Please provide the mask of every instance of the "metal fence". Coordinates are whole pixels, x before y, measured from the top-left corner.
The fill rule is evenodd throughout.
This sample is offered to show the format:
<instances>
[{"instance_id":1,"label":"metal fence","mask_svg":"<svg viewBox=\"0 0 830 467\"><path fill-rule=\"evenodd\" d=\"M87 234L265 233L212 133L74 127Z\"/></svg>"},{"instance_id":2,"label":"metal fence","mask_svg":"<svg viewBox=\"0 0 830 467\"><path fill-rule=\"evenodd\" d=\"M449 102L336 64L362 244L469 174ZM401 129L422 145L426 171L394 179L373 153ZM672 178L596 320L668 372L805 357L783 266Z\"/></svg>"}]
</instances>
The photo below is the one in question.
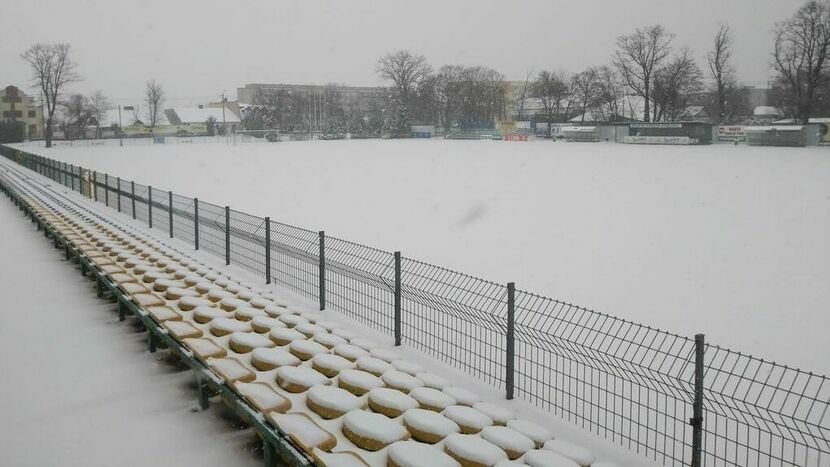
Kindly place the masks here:
<instances>
[{"instance_id":1,"label":"metal fence","mask_svg":"<svg viewBox=\"0 0 830 467\"><path fill-rule=\"evenodd\" d=\"M788 367L703 342L703 336L684 337L514 288L514 284L499 284L367 246L161 190L2 146L2 155L163 232L242 267L280 285L319 302L321 310L331 306L355 320L394 337L396 345L407 344L504 390L507 398L518 397L665 465L776 465L830 466L830 382L827 377Z\"/></svg>"}]
</instances>

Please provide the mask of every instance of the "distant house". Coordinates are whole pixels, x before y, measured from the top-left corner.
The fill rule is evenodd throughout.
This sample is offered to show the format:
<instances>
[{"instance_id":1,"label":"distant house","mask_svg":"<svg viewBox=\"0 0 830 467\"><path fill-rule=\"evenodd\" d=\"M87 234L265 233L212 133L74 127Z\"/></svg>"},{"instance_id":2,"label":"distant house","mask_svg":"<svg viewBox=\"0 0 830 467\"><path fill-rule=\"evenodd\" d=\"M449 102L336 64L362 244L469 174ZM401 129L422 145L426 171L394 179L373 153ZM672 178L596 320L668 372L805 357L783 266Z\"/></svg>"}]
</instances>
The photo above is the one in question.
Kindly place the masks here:
<instances>
[{"instance_id":1,"label":"distant house","mask_svg":"<svg viewBox=\"0 0 830 467\"><path fill-rule=\"evenodd\" d=\"M753 111L753 117L756 121L765 122L771 122L780 119L784 116L783 112L779 109L775 107L771 106L756 106Z\"/></svg>"},{"instance_id":2,"label":"distant house","mask_svg":"<svg viewBox=\"0 0 830 467\"><path fill-rule=\"evenodd\" d=\"M23 123L25 135L25 139L39 139L44 137L44 120L42 111L40 106L35 103L34 98L24 93L15 86L8 86L0 90L0 121L9 122L13 121Z\"/></svg>"}]
</instances>

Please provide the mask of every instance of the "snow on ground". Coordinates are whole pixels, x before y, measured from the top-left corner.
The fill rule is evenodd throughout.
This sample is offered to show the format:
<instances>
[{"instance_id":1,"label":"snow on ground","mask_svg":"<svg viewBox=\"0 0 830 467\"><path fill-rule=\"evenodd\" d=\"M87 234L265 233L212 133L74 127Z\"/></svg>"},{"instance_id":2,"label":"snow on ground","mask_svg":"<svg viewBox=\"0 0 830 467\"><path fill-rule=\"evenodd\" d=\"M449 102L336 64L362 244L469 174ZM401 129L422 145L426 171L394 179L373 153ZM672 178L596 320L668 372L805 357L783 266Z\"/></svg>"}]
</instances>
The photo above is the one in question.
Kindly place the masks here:
<instances>
[{"instance_id":1,"label":"snow on ground","mask_svg":"<svg viewBox=\"0 0 830 467\"><path fill-rule=\"evenodd\" d=\"M3 227L3 244L0 250L2 305L0 328L5 331L0 346L2 383L0 392L0 466L82 465L87 466L142 466L159 464L181 466L259 466L263 461L249 452L256 445L254 431L235 429L218 403L205 412L193 412L198 405L190 371L177 372L173 366L147 353L143 333L136 332L130 321L118 322L114 306L97 298L91 281L85 284L76 267L68 265L25 217L3 196L0 200L0 223Z\"/></svg>"},{"instance_id":2,"label":"snow on ground","mask_svg":"<svg viewBox=\"0 0 830 467\"><path fill-rule=\"evenodd\" d=\"M708 341L805 369L830 375L830 339L825 338L830 325L830 207L830 151L824 148L752 148L743 146L665 147L538 142L528 143L474 141L370 140L227 145L221 144L75 148L24 149L218 204L374 246L500 282L516 281L518 287L682 334L706 332Z\"/></svg>"}]
</instances>

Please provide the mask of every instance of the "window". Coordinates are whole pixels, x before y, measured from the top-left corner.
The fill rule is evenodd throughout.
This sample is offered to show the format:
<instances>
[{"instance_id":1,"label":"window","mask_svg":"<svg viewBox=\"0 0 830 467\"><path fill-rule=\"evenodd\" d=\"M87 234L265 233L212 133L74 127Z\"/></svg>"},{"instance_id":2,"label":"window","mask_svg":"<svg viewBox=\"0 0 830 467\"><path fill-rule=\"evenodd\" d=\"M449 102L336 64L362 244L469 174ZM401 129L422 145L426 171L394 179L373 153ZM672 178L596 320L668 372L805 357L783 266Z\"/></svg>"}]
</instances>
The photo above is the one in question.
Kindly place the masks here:
<instances>
[{"instance_id":1,"label":"window","mask_svg":"<svg viewBox=\"0 0 830 467\"><path fill-rule=\"evenodd\" d=\"M37 132L37 125L31 124L29 126L29 135L35 135Z\"/></svg>"},{"instance_id":2,"label":"window","mask_svg":"<svg viewBox=\"0 0 830 467\"><path fill-rule=\"evenodd\" d=\"M3 111L3 118L11 118L11 112L9 111Z\"/></svg>"},{"instance_id":3,"label":"window","mask_svg":"<svg viewBox=\"0 0 830 467\"><path fill-rule=\"evenodd\" d=\"M15 118L22 118L23 114L23 112L19 110L15 110L14 113Z\"/></svg>"},{"instance_id":4,"label":"window","mask_svg":"<svg viewBox=\"0 0 830 467\"><path fill-rule=\"evenodd\" d=\"M4 103L8 103L8 98L5 96L3 96L1 100L3 104Z\"/></svg>"},{"instance_id":5,"label":"window","mask_svg":"<svg viewBox=\"0 0 830 467\"><path fill-rule=\"evenodd\" d=\"M36 118L36 111L34 111L30 110L29 112L28 110L28 117L31 118Z\"/></svg>"}]
</instances>

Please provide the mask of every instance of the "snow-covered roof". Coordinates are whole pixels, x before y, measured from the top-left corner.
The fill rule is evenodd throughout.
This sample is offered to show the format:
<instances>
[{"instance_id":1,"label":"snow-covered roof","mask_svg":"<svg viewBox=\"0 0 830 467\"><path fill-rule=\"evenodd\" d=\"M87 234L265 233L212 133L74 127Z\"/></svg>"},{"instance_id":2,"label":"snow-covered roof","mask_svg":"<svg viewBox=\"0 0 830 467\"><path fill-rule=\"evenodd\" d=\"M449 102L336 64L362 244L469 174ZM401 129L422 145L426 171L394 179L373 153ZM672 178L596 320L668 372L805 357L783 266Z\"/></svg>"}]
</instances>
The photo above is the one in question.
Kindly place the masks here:
<instances>
[{"instance_id":1,"label":"snow-covered roof","mask_svg":"<svg viewBox=\"0 0 830 467\"><path fill-rule=\"evenodd\" d=\"M132 110L125 110L122 106L121 111L121 126L125 127L133 125L137 123L144 124L149 121L146 114L138 106L134 106ZM116 106L116 108L108 110L105 115L101 127L119 126L119 110ZM158 113L157 120L157 125L168 125L169 123L163 111Z\"/></svg>"},{"instance_id":2,"label":"snow-covered roof","mask_svg":"<svg viewBox=\"0 0 830 467\"><path fill-rule=\"evenodd\" d=\"M784 126L781 125L777 126L749 126L745 128L744 132L755 132L778 131L783 131L781 132L790 131L801 131L805 127L798 125L790 125Z\"/></svg>"},{"instance_id":3,"label":"snow-covered roof","mask_svg":"<svg viewBox=\"0 0 830 467\"><path fill-rule=\"evenodd\" d=\"M225 109L224 121L222 108L218 108L180 107L167 110L172 110L178 117L182 123L203 123L212 117L218 122L236 123L240 123L240 119L234 112L229 109Z\"/></svg>"},{"instance_id":4,"label":"snow-covered roof","mask_svg":"<svg viewBox=\"0 0 830 467\"><path fill-rule=\"evenodd\" d=\"M819 123L830 124L830 117L817 117L813 118L809 118L808 123ZM772 123L779 124L791 124L800 123L797 119L791 118L787 118L789 119L784 119L775 121Z\"/></svg>"},{"instance_id":5,"label":"snow-covered roof","mask_svg":"<svg viewBox=\"0 0 830 467\"><path fill-rule=\"evenodd\" d=\"M754 109L753 114L755 116L780 116L784 114L777 108L772 106L759 106Z\"/></svg>"}]
</instances>

